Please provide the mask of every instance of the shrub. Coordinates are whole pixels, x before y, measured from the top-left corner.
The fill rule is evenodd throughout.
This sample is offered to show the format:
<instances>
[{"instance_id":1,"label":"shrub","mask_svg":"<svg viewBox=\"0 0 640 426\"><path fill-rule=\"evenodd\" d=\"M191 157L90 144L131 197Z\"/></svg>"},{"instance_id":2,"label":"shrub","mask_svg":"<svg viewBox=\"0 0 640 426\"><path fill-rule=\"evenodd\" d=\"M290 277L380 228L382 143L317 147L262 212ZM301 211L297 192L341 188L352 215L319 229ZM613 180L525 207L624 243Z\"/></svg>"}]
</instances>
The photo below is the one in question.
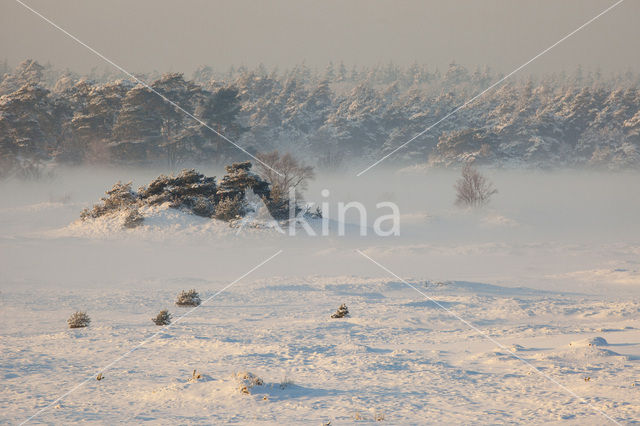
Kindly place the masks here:
<instances>
[{"instance_id":1,"label":"shrub","mask_svg":"<svg viewBox=\"0 0 640 426\"><path fill-rule=\"evenodd\" d=\"M179 294L175 303L179 306L198 306L202 303L199 295L195 289L190 289L192 290L184 291L184 290Z\"/></svg>"},{"instance_id":2,"label":"shrub","mask_svg":"<svg viewBox=\"0 0 640 426\"><path fill-rule=\"evenodd\" d=\"M159 326L168 325L171 323L171 319L172 317L168 310L161 310L154 319L153 317L152 320L155 324Z\"/></svg>"},{"instance_id":3,"label":"shrub","mask_svg":"<svg viewBox=\"0 0 640 426\"><path fill-rule=\"evenodd\" d=\"M246 207L244 197L237 195L233 197L228 197L221 200L216 207L215 216L218 220L229 221L236 218L244 216Z\"/></svg>"},{"instance_id":4,"label":"shrub","mask_svg":"<svg viewBox=\"0 0 640 426\"><path fill-rule=\"evenodd\" d=\"M463 166L461 178L456 182L455 187L457 195L455 205L469 207L479 207L488 203L492 195L498 192L490 181L468 163Z\"/></svg>"},{"instance_id":5,"label":"shrub","mask_svg":"<svg viewBox=\"0 0 640 426\"><path fill-rule=\"evenodd\" d=\"M263 199L272 217L277 220L283 220L289 218L289 202L290 202L288 193L283 192L279 187L276 187L271 190L271 197L268 199Z\"/></svg>"},{"instance_id":6,"label":"shrub","mask_svg":"<svg viewBox=\"0 0 640 426\"><path fill-rule=\"evenodd\" d=\"M335 313L331 315L331 318L342 318L349 317L349 312L347 307L346 304L341 304L340 306Z\"/></svg>"},{"instance_id":7,"label":"shrub","mask_svg":"<svg viewBox=\"0 0 640 426\"><path fill-rule=\"evenodd\" d=\"M139 212L137 208L134 208L129 210L129 211L125 217L123 224L124 227L129 229L134 228L142 224L144 220L144 216Z\"/></svg>"},{"instance_id":8,"label":"shrub","mask_svg":"<svg viewBox=\"0 0 640 426\"><path fill-rule=\"evenodd\" d=\"M131 189L131 182L124 184L118 182L109 190L105 192L107 196L102 198L100 203L94 205L92 209L84 209L81 215L81 219L85 220L91 218L96 218L126 209L133 209L137 202L137 196Z\"/></svg>"},{"instance_id":9,"label":"shrub","mask_svg":"<svg viewBox=\"0 0 640 426\"><path fill-rule=\"evenodd\" d=\"M171 175L169 176L161 175L149 183L148 187L141 187L138 192L138 196L145 203L151 205L155 205L169 202L171 207L176 208L185 208L191 211L196 215L208 217L212 216L217 196L217 187L214 177L208 177L199 173L193 169L189 170L185 169L175 176Z\"/></svg>"},{"instance_id":10,"label":"shrub","mask_svg":"<svg viewBox=\"0 0 640 426\"><path fill-rule=\"evenodd\" d=\"M236 374L236 378L239 383L239 389L241 393L247 394L251 394L251 389L256 386L260 386L264 385L264 381L260 378L249 372L241 372Z\"/></svg>"},{"instance_id":11,"label":"shrub","mask_svg":"<svg viewBox=\"0 0 640 426\"><path fill-rule=\"evenodd\" d=\"M194 197L190 202L190 206L191 210L195 215L203 217L212 217L216 211L214 202L210 199L205 197Z\"/></svg>"},{"instance_id":12,"label":"shrub","mask_svg":"<svg viewBox=\"0 0 640 426\"><path fill-rule=\"evenodd\" d=\"M286 219L288 215L288 200L282 191L276 191L277 200L273 199L268 182L251 171L252 163L243 161L226 167L227 172L218 186L214 177L208 177L193 170L184 170L176 175L160 175L146 186L140 187L137 193L131 189L131 182L124 184L119 182L111 188L101 200L91 208L84 209L80 216L83 221L117 213L118 217L125 216L124 227L133 228L140 225L144 218L137 209L149 206L166 205L171 208L179 209L198 216L229 221L243 217L253 210L244 195L249 191L261 198L271 213L276 212L275 219ZM297 178L293 182L301 188L305 185ZM308 169L305 176L309 176L310 171ZM3 163L0 158L0 168Z\"/></svg>"},{"instance_id":13,"label":"shrub","mask_svg":"<svg viewBox=\"0 0 640 426\"><path fill-rule=\"evenodd\" d=\"M80 328L87 327L91 321L88 315L84 312L80 311L75 311L67 321L69 328Z\"/></svg>"}]
</instances>

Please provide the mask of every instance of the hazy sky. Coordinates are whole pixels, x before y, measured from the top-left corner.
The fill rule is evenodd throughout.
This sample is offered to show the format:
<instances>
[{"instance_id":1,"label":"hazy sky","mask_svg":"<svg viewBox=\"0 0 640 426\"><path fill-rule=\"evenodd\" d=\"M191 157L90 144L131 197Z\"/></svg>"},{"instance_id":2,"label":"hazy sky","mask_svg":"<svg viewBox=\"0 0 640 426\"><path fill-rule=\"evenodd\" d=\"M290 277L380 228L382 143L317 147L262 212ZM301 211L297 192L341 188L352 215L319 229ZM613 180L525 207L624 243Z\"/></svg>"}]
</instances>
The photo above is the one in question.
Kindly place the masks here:
<instances>
[{"instance_id":1,"label":"hazy sky","mask_svg":"<svg viewBox=\"0 0 640 426\"><path fill-rule=\"evenodd\" d=\"M238 64L287 67L305 60L310 66L324 68L328 61L343 61L348 65L369 65L390 60L403 65L417 62L444 68L452 60L471 66L486 64L497 70L509 72L612 4L612 0L467 0L421 1L327 0L317 1L297 0L253 1L241 0L219 1L116 0L102 1L74 0L23 0L41 13L129 71L183 71L189 75L199 64L209 64L220 70ZM540 59L524 72L573 70L577 64L609 71L640 70L640 24L640 0L627 0L619 6ZM95 66L103 69L104 62L13 0L0 0L0 59L7 58L12 66L26 58L34 58L42 62L51 61L55 66L85 73Z\"/></svg>"}]
</instances>

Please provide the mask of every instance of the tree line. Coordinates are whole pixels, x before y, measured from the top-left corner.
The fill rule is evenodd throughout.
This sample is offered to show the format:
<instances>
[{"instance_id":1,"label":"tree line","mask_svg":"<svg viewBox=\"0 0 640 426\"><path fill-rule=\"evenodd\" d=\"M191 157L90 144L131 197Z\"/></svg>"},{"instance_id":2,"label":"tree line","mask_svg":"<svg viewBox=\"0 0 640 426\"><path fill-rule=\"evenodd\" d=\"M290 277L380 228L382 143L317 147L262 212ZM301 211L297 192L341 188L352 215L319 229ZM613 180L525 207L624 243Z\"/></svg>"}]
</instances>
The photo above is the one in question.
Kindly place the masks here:
<instances>
[{"instance_id":1,"label":"tree line","mask_svg":"<svg viewBox=\"0 0 640 426\"><path fill-rule=\"evenodd\" d=\"M321 169L345 167L376 160L403 143L499 79L501 75L486 68L470 70L455 62L442 71L418 64L402 68L391 63L374 67L349 69L342 63L316 71L302 64L286 71L267 70L265 66L232 68L220 74L209 67L200 67L190 79L179 73L138 75L151 89L113 73L79 75L28 59L10 71L5 61L1 67L5 72L0 82L0 168L3 173L37 161L70 164L166 165L171 169L201 163L224 163L246 159L243 153L206 127L211 127L256 155L275 150L289 153ZM605 77L596 71L578 69L574 72L514 79L487 93L388 159L398 165L421 164L447 166L471 161L502 166L636 168L640 163L640 77L632 72ZM196 121L152 91L160 93L200 121Z\"/></svg>"}]
</instances>

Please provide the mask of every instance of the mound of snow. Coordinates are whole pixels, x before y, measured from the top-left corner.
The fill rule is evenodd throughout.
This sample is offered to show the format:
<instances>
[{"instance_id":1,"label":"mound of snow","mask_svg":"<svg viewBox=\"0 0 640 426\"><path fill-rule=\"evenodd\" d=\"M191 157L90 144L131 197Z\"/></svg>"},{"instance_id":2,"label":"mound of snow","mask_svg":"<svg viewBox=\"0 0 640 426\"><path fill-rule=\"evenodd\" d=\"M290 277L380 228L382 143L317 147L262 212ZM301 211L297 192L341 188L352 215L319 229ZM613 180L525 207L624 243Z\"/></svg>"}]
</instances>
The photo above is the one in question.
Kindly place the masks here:
<instances>
[{"instance_id":1,"label":"mound of snow","mask_svg":"<svg viewBox=\"0 0 640 426\"><path fill-rule=\"evenodd\" d=\"M230 227L229 223L215 219L197 216L183 210L172 208L167 202L161 205L140 207L139 212L144 218L142 224L134 228L127 228L123 226L129 212L125 211L90 219L78 220L63 228L47 233L52 237L74 237L102 239L114 239L130 237L155 240L161 240L169 238L178 238L201 237L205 238L231 236L239 234L237 229ZM261 233L276 233L268 227L245 226L242 231L242 235Z\"/></svg>"},{"instance_id":2,"label":"mound of snow","mask_svg":"<svg viewBox=\"0 0 640 426\"><path fill-rule=\"evenodd\" d=\"M578 341L574 341L570 343L570 346L577 348L584 347L588 347L597 346L599 347L604 346L608 346L608 343L604 338L600 337L593 337L595 338L583 339Z\"/></svg>"}]
</instances>

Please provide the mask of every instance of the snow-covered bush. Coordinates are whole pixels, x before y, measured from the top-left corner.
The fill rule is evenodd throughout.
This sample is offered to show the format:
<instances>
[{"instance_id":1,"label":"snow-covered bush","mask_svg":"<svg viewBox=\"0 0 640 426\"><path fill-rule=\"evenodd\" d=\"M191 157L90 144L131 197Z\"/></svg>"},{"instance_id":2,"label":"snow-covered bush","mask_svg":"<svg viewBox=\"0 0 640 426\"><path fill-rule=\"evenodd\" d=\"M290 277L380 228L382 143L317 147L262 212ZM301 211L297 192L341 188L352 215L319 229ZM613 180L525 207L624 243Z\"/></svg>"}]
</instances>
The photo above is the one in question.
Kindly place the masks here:
<instances>
[{"instance_id":1,"label":"snow-covered bush","mask_svg":"<svg viewBox=\"0 0 640 426\"><path fill-rule=\"evenodd\" d=\"M216 207L215 212L215 217L220 220L228 221L244 216L246 207L244 198L242 198L238 195L232 197L226 198L220 201Z\"/></svg>"},{"instance_id":2,"label":"snow-covered bush","mask_svg":"<svg viewBox=\"0 0 640 426\"><path fill-rule=\"evenodd\" d=\"M137 208L129 210L127 214L124 219L123 226L130 229L141 225L144 220L144 216L139 212Z\"/></svg>"},{"instance_id":3,"label":"snow-covered bush","mask_svg":"<svg viewBox=\"0 0 640 426\"><path fill-rule=\"evenodd\" d=\"M349 317L349 312L347 307L346 304L341 304L335 313L331 315L331 318L342 318Z\"/></svg>"},{"instance_id":4,"label":"snow-covered bush","mask_svg":"<svg viewBox=\"0 0 640 426\"><path fill-rule=\"evenodd\" d=\"M153 180L147 187L140 188L138 194L141 201L146 204L151 205L162 204L168 202L171 207L186 209L199 216L211 217L215 210L215 205L217 201L217 186L215 181L215 177L208 177L199 173L193 169L185 169L175 176L168 176L162 175Z\"/></svg>"},{"instance_id":5,"label":"snow-covered bush","mask_svg":"<svg viewBox=\"0 0 640 426\"><path fill-rule=\"evenodd\" d=\"M456 205L466 207L479 207L488 203L492 195L498 192L494 187L492 183L470 164L468 163L463 166L461 178L456 182L455 187L457 196L456 201Z\"/></svg>"},{"instance_id":6,"label":"snow-covered bush","mask_svg":"<svg viewBox=\"0 0 640 426\"><path fill-rule=\"evenodd\" d=\"M141 224L144 218L139 209L165 204L172 208L180 209L199 216L229 221L245 216L251 210L246 199L247 191L260 197L271 211L271 207L276 206L272 198L269 183L250 170L253 165L249 162L240 162L226 167L227 174L221 179L220 186L216 184L215 177L208 177L192 169L182 171L175 176L162 175L151 181L148 186L139 188L137 193L131 189L131 182L124 184L119 182L111 188L101 200L90 209L84 209L80 216L82 220L94 219L107 215L116 214L125 216L123 223L124 228L132 228Z\"/></svg>"},{"instance_id":7,"label":"snow-covered bush","mask_svg":"<svg viewBox=\"0 0 640 426\"><path fill-rule=\"evenodd\" d=\"M240 372L236 373L235 377L239 384L238 389L241 393L246 394L251 394L251 389L257 386L263 386L264 382L261 378L249 372Z\"/></svg>"},{"instance_id":8,"label":"snow-covered bush","mask_svg":"<svg viewBox=\"0 0 640 426\"><path fill-rule=\"evenodd\" d=\"M153 317L152 320L157 326L169 325L171 322L172 315L167 311L169 310L161 310L154 319Z\"/></svg>"},{"instance_id":9,"label":"snow-covered bush","mask_svg":"<svg viewBox=\"0 0 640 426\"><path fill-rule=\"evenodd\" d=\"M190 290L186 291L183 290L178 296L175 303L179 306L198 306L202 303L199 295L195 289Z\"/></svg>"},{"instance_id":10,"label":"snow-covered bush","mask_svg":"<svg viewBox=\"0 0 640 426\"><path fill-rule=\"evenodd\" d=\"M84 312L80 311L75 311L70 317L67 321L69 328L80 328L87 327L91 321L88 315Z\"/></svg>"},{"instance_id":11,"label":"snow-covered bush","mask_svg":"<svg viewBox=\"0 0 640 426\"><path fill-rule=\"evenodd\" d=\"M118 182L109 190L105 192L107 196L102 198L100 203L94 205L92 209L84 209L80 216L82 220L86 220L90 218L96 218L121 211L135 208L137 201L137 194L131 190L131 186L132 182L125 184Z\"/></svg>"},{"instance_id":12,"label":"snow-covered bush","mask_svg":"<svg viewBox=\"0 0 640 426\"><path fill-rule=\"evenodd\" d=\"M213 217L216 210L215 203L205 197L194 197L190 202L190 207L192 212L196 215L203 217Z\"/></svg>"}]
</instances>

